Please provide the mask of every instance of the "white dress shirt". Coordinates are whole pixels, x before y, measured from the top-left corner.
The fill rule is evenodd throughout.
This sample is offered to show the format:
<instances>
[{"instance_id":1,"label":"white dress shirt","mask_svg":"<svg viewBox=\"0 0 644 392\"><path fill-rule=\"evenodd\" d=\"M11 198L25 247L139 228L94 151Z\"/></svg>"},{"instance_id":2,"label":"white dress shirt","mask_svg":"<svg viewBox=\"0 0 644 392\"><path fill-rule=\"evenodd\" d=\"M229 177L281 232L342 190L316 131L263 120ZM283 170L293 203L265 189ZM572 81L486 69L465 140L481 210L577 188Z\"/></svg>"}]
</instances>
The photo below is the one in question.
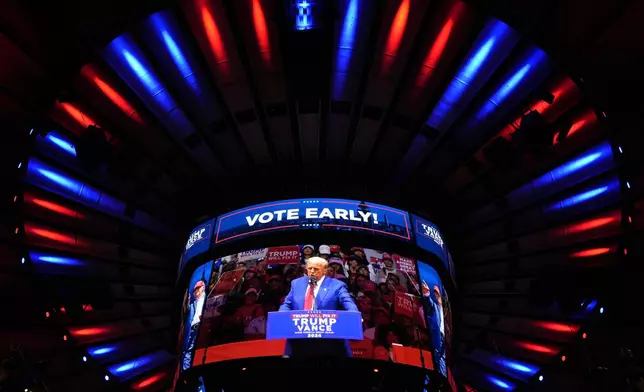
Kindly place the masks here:
<instances>
[{"instance_id":1,"label":"white dress shirt","mask_svg":"<svg viewBox=\"0 0 644 392\"><path fill-rule=\"evenodd\" d=\"M195 310L193 318L191 322L191 326L193 326L201 321L201 315L204 303L205 298L205 294L203 294L200 298L196 300L194 304L195 308Z\"/></svg>"}]
</instances>

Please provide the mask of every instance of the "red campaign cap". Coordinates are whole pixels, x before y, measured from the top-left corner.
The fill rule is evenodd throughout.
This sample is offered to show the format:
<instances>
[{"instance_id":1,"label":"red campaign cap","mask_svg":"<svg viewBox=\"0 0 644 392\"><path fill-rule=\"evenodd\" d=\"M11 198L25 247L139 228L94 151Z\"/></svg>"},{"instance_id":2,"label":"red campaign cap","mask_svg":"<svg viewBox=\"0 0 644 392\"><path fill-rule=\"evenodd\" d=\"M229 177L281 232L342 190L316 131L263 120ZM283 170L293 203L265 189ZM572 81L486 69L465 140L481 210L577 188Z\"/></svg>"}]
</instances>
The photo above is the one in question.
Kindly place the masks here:
<instances>
[{"instance_id":1,"label":"red campaign cap","mask_svg":"<svg viewBox=\"0 0 644 392\"><path fill-rule=\"evenodd\" d=\"M340 246L336 245L331 245L330 248L331 252L334 253L339 253L341 250Z\"/></svg>"},{"instance_id":2,"label":"red campaign cap","mask_svg":"<svg viewBox=\"0 0 644 392\"><path fill-rule=\"evenodd\" d=\"M391 260L392 258L390 254L388 253L383 253L382 257L383 261L385 259L389 259Z\"/></svg>"},{"instance_id":3,"label":"red campaign cap","mask_svg":"<svg viewBox=\"0 0 644 392\"><path fill-rule=\"evenodd\" d=\"M193 288L193 290L196 290L197 289L205 286L205 283L201 280L200 280L196 282Z\"/></svg>"}]
</instances>

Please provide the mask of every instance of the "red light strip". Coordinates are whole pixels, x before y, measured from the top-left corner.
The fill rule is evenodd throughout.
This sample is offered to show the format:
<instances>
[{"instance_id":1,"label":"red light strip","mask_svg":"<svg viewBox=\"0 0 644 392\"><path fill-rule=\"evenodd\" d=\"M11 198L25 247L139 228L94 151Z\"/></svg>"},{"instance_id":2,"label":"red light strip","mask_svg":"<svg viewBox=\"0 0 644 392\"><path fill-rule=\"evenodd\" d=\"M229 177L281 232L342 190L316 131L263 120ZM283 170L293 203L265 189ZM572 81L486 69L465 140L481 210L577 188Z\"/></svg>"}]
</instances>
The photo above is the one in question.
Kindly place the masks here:
<instances>
[{"instance_id":1,"label":"red light strip","mask_svg":"<svg viewBox=\"0 0 644 392\"><path fill-rule=\"evenodd\" d=\"M70 245L78 245L77 241L75 237L63 234L53 231L45 229L36 228L30 225L25 225L25 231L29 234L34 234L40 237L44 238L58 242L63 243Z\"/></svg>"},{"instance_id":2,"label":"red light strip","mask_svg":"<svg viewBox=\"0 0 644 392\"><path fill-rule=\"evenodd\" d=\"M230 72L228 57L223 39L222 39L220 30L214 17L205 0L202 0L200 8L201 17L207 39L212 53L219 69L224 75L228 75Z\"/></svg>"},{"instance_id":3,"label":"red light strip","mask_svg":"<svg viewBox=\"0 0 644 392\"><path fill-rule=\"evenodd\" d=\"M565 234L574 234L579 233L585 231L591 230L614 223L618 222L621 218L620 211L616 211L609 216L587 220L573 225L565 228Z\"/></svg>"},{"instance_id":4,"label":"red light strip","mask_svg":"<svg viewBox=\"0 0 644 392\"><path fill-rule=\"evenodd\" d=\"M551 355L557 354L558 350L554 349L554 348L542 345L532 343L528 342L517 341L515 344L520 347L531 351L548 354L553 354Z\"/></svg>"},{"instance_id":5,"label":"red light strip","mask_svg":"<svg viewBox=\"0 0 644 392\"><path fill-rule=\"evenodd\" d=\"M461 15L465 8L465 4L459 1L451 8L448 19L443 25L433 44L430 48L426 56L416 80L416 86L420 87L424 87L431 77L441 58L447 45L456 21L460 19Z\"/></svg>"},{"instance_id":6,"label":"red light strip","mask_svg":"<svg viewBox=\"0 0 644 392\"><path fill-rule=\"evenodd\" d=\"M86 79L92 83L124 113L135 121L140 124L145 124L143 119L132 105L110 85L98 76L94 69L89 65L82 69L81 73Z\"/></svg>"},{"instance_id":7,"label":"red light strip","mask_svg":"<svg viewBox=\"0 0 644 392\"><path fill-rule=\"evenodd\" d=\"M381 66L381 75L386 76L389 72L395 58L402 42L408 19L410 7L410 0L402 0L399 6L390 28L388 37L385 46Z\"/></svg>"},{"instance_id":8,"label":"red light strip","mask_svg":"<svg viewBox=\"0 0 644 392\"><path fill-rule=\"evenodd\" d=\"M146 388L160 381L166 377L167 375L165 372L161 372L148 377L134 384L132 384L132 388L136 390L141 390Z\"/></svg>"},{"instance_id":9,"label":"red light strip","mask_svg":"<svg viewBox=\"0 0 644 392\"><path fill-rule=\"evenodd\" d=\"M35 198L28 201L32 202L32 203L41 207L60 214L72 217L83 219L85 217L76 211L61 205L47 201L48 200L36 199Z\"/></svg>"},{"instance_id":10,"label":"red light strip","mask_svg":"<svg viewBox=\"0 0 644 392\"><path fill-rule=\"evenodd\" d=\"M573 334L577 332L580 326L574 325L561 323L542 321L534 321L533 324L537 327L557 332L563 332Z\"/></svg>"},{"instance_id":11,"label":"red light strip","mask_svg":"<svg viewBox=\"0 0 644 392\"><path fill-rule=\"evenodd\" d=\"M260 50L260 55L264 62L270 65L271 61L271 51L270 38L268 32L265 15L260 0L253 0L252 10L254 26L257 38L257 42Z\"/></svg>"},{"instance_id":12,"label":"red light strip","mask_svg":"<svg viewBox=\"0 0 644 392\"><path fill-rule=\"evenodd\" d=\"M82 128L86 128L93 125L100 129L100 127L96 121L85 113L72 104L66 102L62 102L56 101L54 106L58 109L61 109ZM119 142L115 139L111 133L105 130L101 130L104 132L106 139L109 143L116 146Z\"/></svg>"},{"instance_id":13,"label":"red light strip","mask_svg":"<svg viewBox=\"0 0 644 392\"><path fill-rule=\"evenodd\" d=\"M75 106L69 103L56 101L56 106L62 109L76 121L80 125L85 128L91 125L96 125L96 121L87 115Z\"/></svg>"},{"instance_id":14,"label":"red light strip","mask_svg":"<svg viewBox=\"0 0 644 392\"><path fill-rule=\"evenodd\" d=\"M567 138L574 134L578 132L586 127L593 125L598 121L597 117L592 110L588 110L580 119L575 122L567 133Z\"/></svg>"},{"instance_id":15,"label":"red light strip","mask_svg":"<svg viewBox=\"0 0 644 392\"><path fill-rule=\"evenodd\" d=\"M105 327L90 327L86 328L70 328L70 332L74 337L83 336L97 336L104 335L111 332L111 328Z\"/></svg>"},{"instance_id":16,"label":"red light strip","mask_svg":"<svg viewBox=\"0 0 644 392\"><path fill-rule=\"evenodd\" d=\"M570 257L575 258L579 258L592 257L609 253L612 249L607 247L602 247L604 248L594 248L581 251L570 254L569 258Z\"/></svg>"},{"instance_id":17,"label":"red light strip","mask_svg":"<svg viewBox=\"0 0 644 392\"><path fill-rule=\"evenodd\" d=\"M575 93L576 89L576 85L569 78L564 77L551 92L554 96L552 105L540 99L536 100L524 113L525 115L531 111L535 110L546 118L548 113L555 104L569 95ZM501 130L499 136L507 138L519 128L521 124L522 116L520 116ZM545 118L548 123L554 119Z\"/></svg>"}]
</instances>

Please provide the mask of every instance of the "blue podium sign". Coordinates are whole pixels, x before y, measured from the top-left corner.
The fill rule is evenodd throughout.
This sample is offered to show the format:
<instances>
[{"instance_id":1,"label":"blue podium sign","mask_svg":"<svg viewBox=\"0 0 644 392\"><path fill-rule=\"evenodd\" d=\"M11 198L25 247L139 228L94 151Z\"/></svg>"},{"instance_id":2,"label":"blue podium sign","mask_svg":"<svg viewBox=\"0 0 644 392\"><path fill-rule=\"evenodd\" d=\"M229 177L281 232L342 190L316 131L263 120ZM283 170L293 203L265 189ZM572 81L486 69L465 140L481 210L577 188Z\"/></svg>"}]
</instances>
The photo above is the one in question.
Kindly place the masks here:
<instances>
[{"instance_id":1,"label":"blue podium sign","mask_svg":"<svg viewBox=\"0 0 644 392\"><path fill-rule=\"evenodd\" d=\"M315 338L338 339L363 340L362 318L360 312L342 311L329 311L325 310L315 311L301 311L268 312L266 340L287 339L300 339Z\"/></svg>"}]
</instances>

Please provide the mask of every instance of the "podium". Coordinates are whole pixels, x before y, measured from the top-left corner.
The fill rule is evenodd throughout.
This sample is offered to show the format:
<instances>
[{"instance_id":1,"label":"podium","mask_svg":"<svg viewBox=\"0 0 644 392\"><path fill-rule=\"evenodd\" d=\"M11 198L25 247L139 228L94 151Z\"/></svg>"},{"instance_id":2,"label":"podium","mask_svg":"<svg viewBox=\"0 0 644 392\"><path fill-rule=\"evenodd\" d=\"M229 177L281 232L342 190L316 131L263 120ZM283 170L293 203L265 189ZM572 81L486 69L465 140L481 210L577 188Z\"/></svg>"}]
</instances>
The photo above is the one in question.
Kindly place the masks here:
<instances>
[{"instance_id":1,"label":"podium","mask_svg":"<svg viewBox=\"0 0 644 392\"><path fill-rule=\"evenodd\" d=\"M311 311L298 310L294 311L270 312L268 314L266 336L266 340L289 339L336 339L359 340L363 339L362 317L360 312L344 311L318 310Z\"/></svg>"}]
</instances>

